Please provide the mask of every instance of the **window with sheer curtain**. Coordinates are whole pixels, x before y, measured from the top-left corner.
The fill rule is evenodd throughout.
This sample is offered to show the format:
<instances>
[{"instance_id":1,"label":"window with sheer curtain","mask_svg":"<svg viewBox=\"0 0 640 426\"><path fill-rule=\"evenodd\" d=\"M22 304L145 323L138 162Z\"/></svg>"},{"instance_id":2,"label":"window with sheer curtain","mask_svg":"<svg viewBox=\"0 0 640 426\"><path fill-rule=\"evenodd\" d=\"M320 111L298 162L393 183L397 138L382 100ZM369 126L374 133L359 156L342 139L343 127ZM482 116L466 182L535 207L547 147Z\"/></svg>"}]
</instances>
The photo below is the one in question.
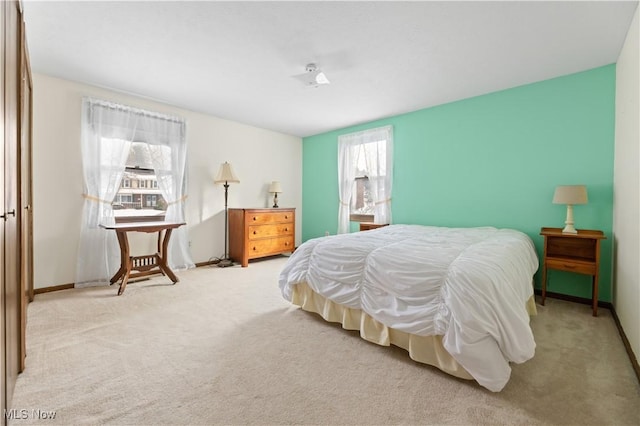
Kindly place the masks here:
<instances>
[{"instance_id":1,"label":"window with sheer curtain","mask_svg":"<svg viewBox=\"0 0 640 426\"><path fill-rule=\"evenodd\" d=\"M338 157L339 191L340 199L338 233L347 233L350 229L350 221L382 223L391 223L391 199L393 175L393 133L391 125L378 128L339 136Z\"/></svg>"},{"instance_id":2,"label":"window with sheer curtain","mask_svg":"<svg viewBox=\"0 0 640 426\"><path fill-rule=\"evenodd\" d=\"M115 233L99 227L101 223L111 224L127 216L121 212L129 210L124 203L131 203L129 207L143 204L161 206L166 221L185 221L184 206L186 198L186 124L184 119L101 100L84 98L82 104L81 131L81 147L85 190L80 242L76 274L76 287L107 284L120 266L120 252ZM174 229L168 250L171 269L186 269L194 266L189 251L186 227ZM137 150L145 159L144 167L133 168L137 173L127 171L130 160ZM131 190L135 188L138 192L139 198ZM140 193L148 188L153 192Z\"/></svg>"}]
</instances>

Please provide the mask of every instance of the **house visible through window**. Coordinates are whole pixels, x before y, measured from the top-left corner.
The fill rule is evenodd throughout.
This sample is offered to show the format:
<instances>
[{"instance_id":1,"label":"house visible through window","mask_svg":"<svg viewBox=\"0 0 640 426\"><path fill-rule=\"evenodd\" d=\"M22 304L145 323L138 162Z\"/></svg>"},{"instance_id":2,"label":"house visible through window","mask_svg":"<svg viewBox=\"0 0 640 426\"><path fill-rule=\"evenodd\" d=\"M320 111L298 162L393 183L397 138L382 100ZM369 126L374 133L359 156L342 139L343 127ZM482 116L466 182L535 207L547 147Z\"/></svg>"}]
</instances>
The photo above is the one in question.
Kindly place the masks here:
<instances>
[{"instance_id":1,"label":"house visible through window","mask_svg":"<svg viewBox=\"0 0 640 426\"><path fill-rule=\"evenodd\" d=\"M151 158L151 148L148 144L141 142L133 142L127 158L125 171L118 191L112 203L115 218L117 222L142 221L164 220L167 204L163 197L159 188L156 175Z\"/></svg>"}]
</instances>

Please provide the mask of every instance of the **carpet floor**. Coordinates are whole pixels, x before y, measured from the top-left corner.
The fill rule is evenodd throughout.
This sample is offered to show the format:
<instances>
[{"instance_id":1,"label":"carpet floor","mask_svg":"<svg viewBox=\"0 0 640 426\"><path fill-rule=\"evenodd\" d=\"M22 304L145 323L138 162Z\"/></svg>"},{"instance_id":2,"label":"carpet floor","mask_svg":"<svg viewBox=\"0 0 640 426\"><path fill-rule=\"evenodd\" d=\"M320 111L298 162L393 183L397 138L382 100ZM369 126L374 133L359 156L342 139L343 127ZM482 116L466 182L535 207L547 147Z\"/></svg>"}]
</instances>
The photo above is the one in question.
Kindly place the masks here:
<instances>
[{"instance_id":1,"label":"carpet floor","mask_svg":"<svg viewBox=\"0 0 640 426\"><path fill-rule=\"evenodd\" d=\"M173 286L164 276L128 285L126 292L118 298L116 286L67 290L37 295L28 308L26 369L18 378L11 406L9 425L38 424L200 425L207 424L548 424L640 425L640 387L609 310L600 309L598 318L591 317L590 307L552 299L530 320L537 343L535 358L513 367L511 379L503 391L494 394L474 382L453 378L434 368L411 361L404 349L377 346L360 339L357 332L348 331L290 305L280 295L276 281L287 257L252 262L248 268L203 267L178 273L180 282Z\"/></svg>"}]
</instances>

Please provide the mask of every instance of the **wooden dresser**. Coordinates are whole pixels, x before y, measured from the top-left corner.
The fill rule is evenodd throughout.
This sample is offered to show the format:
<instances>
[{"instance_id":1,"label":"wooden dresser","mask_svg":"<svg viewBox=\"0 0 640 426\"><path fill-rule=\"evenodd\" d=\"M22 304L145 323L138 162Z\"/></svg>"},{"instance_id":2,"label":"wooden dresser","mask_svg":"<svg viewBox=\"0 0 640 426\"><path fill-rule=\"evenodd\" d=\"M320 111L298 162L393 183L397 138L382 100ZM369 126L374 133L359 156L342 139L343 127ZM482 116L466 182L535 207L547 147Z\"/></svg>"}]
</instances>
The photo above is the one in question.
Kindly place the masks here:
<instances>
[{"instance_id":1,"label":"wooden dresser","mask_svg":"<svg viewBox=\"0 0 640 426\"><path fill-rule=\"evenodd\" d=\"M232 260L241 263L242 267L247 267L250 259L274 255L284 253L293 252L295 247L295 208L274 208L252 209L230 208L228 212L229 228L229 254Z\"/></svg>"}]
</instances>

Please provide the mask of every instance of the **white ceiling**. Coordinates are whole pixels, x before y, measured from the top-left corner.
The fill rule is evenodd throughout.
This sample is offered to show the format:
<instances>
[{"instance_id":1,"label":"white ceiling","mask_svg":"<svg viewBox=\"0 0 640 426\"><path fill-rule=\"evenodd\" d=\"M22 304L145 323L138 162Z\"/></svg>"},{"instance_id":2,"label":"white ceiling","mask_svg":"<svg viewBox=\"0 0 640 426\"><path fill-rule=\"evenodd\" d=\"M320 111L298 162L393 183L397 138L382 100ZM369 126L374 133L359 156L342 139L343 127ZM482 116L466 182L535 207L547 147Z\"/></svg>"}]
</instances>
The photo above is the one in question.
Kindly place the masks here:
<instances>
[{"instance_id":1,"label":"white ceiling","mask_svg":"<svg viewBox=\"0 0 640 426\"><path fill-rule=\"evenodd\" d=\"M23 4L33 71L149 98L179 107L302 137L584 70L616 62L638 1L538 2L507 1L434 2L212 2L38 2L28 0ZM306 63L315 62L325 73L332 84L315 88L306 88L293 76L304 72Z\"/></svg>"}]
</instances>

